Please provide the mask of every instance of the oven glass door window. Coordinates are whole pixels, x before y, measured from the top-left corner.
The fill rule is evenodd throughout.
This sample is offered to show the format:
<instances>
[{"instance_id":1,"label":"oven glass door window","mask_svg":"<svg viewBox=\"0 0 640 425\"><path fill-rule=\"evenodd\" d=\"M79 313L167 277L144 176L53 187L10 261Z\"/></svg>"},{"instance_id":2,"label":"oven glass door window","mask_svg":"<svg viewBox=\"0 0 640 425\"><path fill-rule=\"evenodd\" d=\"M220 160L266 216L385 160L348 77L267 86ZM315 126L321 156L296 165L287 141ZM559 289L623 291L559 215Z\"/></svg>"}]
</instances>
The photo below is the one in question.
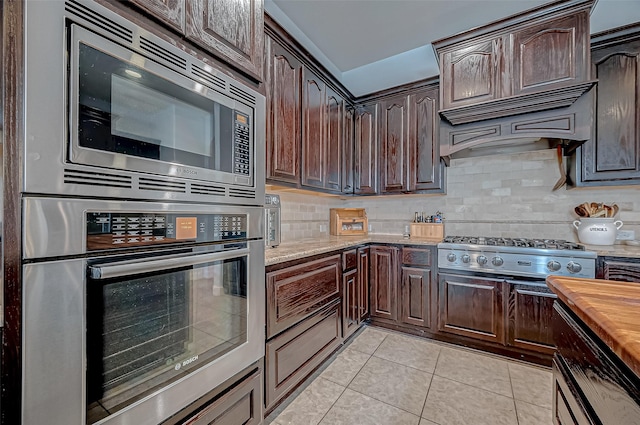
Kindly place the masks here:
<instances>
[{"instance_id":1,"label":"oven glass door window","mask_svg":"<svg viewBox=\"0 0 640 425\"><path fill-rule=\"evenodd\" d=\"M78 56L79 100L78 144L82 147L230 173L233 171L234 110L196 92L183 87L131 63L123 61L80 42Z\"/></svg>"},{"instance_id":2,"label":"oven glass door window","mask_svg":"<svg viewBox=\"0 0 640 425\"><path fill-rule=\"evenodd\" d=\"M247 341L247 256L187 268L103 281L87 281L87 423L91 424L127 406L159 388L230 352Z\"/></svg>"}]
</instances>

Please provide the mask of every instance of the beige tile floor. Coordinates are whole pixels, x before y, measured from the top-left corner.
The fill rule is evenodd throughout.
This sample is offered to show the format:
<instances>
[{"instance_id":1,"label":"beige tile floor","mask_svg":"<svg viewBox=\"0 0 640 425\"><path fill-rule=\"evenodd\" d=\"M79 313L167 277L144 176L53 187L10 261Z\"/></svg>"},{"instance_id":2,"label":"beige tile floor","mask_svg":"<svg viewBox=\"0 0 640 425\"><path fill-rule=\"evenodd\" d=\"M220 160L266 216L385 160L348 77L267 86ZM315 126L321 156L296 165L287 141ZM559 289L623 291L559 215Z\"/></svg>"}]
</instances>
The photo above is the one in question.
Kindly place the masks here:
<instances>
[{"instance_id":1,"label":"beige tile floor","mask_svg":"<svg viewBox=\"0 0 640 425\"><path fill-rule=\"evenodd\" d=\"M373 327L365 327L320 368L304 386L300 388L266 418L265 425L518 425L551 425L552 379L550 369L530 365L475 351Z\"/></svg>"}]
</instances>

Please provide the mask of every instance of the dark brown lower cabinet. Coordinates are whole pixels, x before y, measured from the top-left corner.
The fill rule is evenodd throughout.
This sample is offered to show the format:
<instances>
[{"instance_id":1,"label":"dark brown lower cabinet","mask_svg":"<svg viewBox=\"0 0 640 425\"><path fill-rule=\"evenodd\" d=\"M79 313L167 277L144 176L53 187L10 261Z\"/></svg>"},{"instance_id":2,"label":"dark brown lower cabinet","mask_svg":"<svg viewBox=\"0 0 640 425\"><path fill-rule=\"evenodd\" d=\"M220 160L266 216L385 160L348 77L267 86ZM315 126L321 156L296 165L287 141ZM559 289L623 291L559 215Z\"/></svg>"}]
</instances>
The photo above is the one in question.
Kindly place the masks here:
<instances>
[{"instance_id":1,"label":"dark brown lower cabinet","mask_svg":"<svg viewBox=\"0 0 640 425\"><path fill-rule=\"evenodd\" d=\"M341 314L341 299L333 302L312 316L267 342L265 357L265 402L267 411L273 408L279 401L296 387L342 343Z\"/></svg>"},{"instance_id":2,"label":"dark brown lower cabinet","mask_svg":"<svg viewBox=\"0 0 640 425\"><path fill-rule=\"evenodd\" d=\"M262 375L260 371L256 371L218 399L185 421L182 425L256 425L262 423L263 418L262 403Z\"/></svg>"},{"instance_id":3,"label":"dark brown lower cabinet","mask_svg":"<svg viewBox=\"0 0 640 425\"><path fill-rule=\"evenodd\" d=\"M507 344L516 347L552 355L555 349L552 326L553 304L556 297L544 282L509 281L507 283L509 290L507 316Z\"/></svg>"},{"instance_id":4,"label":"dark brown lower cabinet","mask_svg":"<svg viewBox=\"0 0 640 425\"><path fill-rule=\"evenodd\" d=\"M580 425L606 425L613 424L640 425L640 378L562 302L556 301L554 305L553 327L554 339L557 349L553 362L554 387L552 408L554 424L559 425L573 424Z\"/></svg>"},{"instance_id":5,"label":"dark brown lower cabinet","mask_svg":"<svg viewBox=\"0 0 640 425\"><path fill-rule=\"evenodd\" d=\"M359 321L360 323L369 318L369 312L370 308L369 299L369 267L370 251L369 247L358 248L357 255L358 281L359 290L358 288L359 298L358 306L359 312Z\"/></svg>"},{"instance_id":6,"label":"dark brown lower cabinet","mask_svg":"<svg viewBox=\"0 0 640 425\"><path fill-rule=\"evenodd\" d=\"M375 245L370 247L370 317L382 318L395 321L397 318L397 293L398 271L399 267L398 262L398 258L399 248L394 246L377 246Z\"/></svg>"},{"instance_id":7,"label":"dark brown lower cabinet","mask_svg":"<svg viewBox=\"0 0 640 425\"><path fill-rule=\"evenodd\" d=\"M439 274L439 311L438 330L485 341L505 343L504 320L503 288L505 284L504 280L479 277L474 277L449 274Z\"/></svg>"},{"instance_id":8,"label":"dark brown lower cabinet","mask_svg":"<svg viewBox=\"0 0 640 425\"><path fill-rule=\"evenodd\" d=\"M364 320L368 318L369 305L368 290L369 280L368 266L369 268L369 250L366 246L343 252L343 338L347 338L357 331Z\"/></svg>"},{"instance_id":9,"label":"dark brown lower cabinet","mask_svg":"<svg viewBox=\"0 0 640 425\"><path fill-rule=\"evenodd\" d=\"M610 257L603 256L597 258L597 278L620 281L635 282L640 282L640 258L632 258Z\"/></svg>"},{"instance_id":10,"label":"dark brown lower cabinet","mask_svg":"<svg viewBox=\"0 0 640 425\"><path fill-rule=\"evenodd\" d=\"M358 329L360 324L359 315L359 308L358 303L360 298L359 294L358 269L354 269L343 273L343 337L346 338L352 334Z\"/></svg>"},{"instance_id":11,"label":"dark brown lower cabinet","mask_svg":"<svg viewBox=\"0 0 640 425\"><path fill-rule=\"evenodd\" d=\"M413 267L403 266L401 273L402 278L401 283L400 322L405 324L429 328L431 327L431 313L432 309L431 302L431 291L430 278L431 270Z\"/></svg>"}]
</instances>

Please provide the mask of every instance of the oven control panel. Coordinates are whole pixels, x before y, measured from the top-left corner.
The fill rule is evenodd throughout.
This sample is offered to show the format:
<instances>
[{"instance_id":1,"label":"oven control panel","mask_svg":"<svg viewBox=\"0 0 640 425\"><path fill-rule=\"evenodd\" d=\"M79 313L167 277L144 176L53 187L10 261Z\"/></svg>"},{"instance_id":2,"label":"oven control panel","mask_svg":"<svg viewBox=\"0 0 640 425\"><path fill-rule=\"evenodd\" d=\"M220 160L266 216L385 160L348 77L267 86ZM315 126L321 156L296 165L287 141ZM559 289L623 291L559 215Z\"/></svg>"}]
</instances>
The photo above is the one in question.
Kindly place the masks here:
<instances>
[{"instance_id":1,"label":"oven control panel","mask_svg":"<svg viewBox=\"0 0 640 425\"><path fill-rule=\"evenodd\" d=\"M247 238L247 214L187 214L145 213L127 212L129 213L89 212L86 215L86 239L87 251L92 251L117 248L124 248L166 244L242 240Z\"/></svg>"},{"instance_id":2,"label":"oven control panel","mask_svg":"<svg viewBox=\"0 0 640 425\"><path fill-rule=\"evenodd\" d=\"M235 115L234 138L234 173L249 176L251 171L250 154L250 135L249 118L248 116L237 111L234 111Z\"/></svg>"}]
</instances>

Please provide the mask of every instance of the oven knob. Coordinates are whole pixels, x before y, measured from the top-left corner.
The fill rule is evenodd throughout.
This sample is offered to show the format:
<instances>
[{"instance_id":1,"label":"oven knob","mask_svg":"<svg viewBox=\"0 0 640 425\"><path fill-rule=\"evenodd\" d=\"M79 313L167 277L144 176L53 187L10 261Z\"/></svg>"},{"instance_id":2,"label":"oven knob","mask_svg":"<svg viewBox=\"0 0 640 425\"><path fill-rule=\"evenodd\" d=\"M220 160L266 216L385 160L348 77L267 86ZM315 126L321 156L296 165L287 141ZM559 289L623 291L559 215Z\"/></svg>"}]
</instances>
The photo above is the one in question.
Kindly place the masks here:
<instances>
[{"instance_id":1,"label":"oven knob","mask_svg":"<svg viewBox=\"0 0 640 425\"><path fill-rule=\"evenodd\" d=\"M553 271L553 272L558 271L561 269L561 265L558 261L552 260L547 263L547 266L548 270Z\"/></svg>"},{"instance_id":2,"label":"oven knob","mask_svg":"<svg viewBox=\"0 0 640 425\"><path fill-rule=\"evenodd\" d=\"M582 270L582 266L579 263L571 261L567 264L567 270L571 273L577 273L581 271Z\"/></svg>"},{"instance_id":3,"label":"oven knob","mask_svg":"<svg viewBox=\"0 0 640 425\"><path fill-rule=\"evenodd\" d=\"M463 254L461 258L462 262L465 263L469 263L471 259L470 255L468 254Z\"/></svg>"},{"instance_id":4,"label":"oven knob","mask_svg":"<svg viewBox=\"0 0 640 425\"><path fill-rule=\"evenodd\" d=\"M447 260L450 262L455 262L456 258L456 255L453 253L449 253L447 256Z\"/></svg>"},{"instance_id":5,"label":"oven knob","mask_svg":"<svg viewBox=\"0 0 640 425\"><path fill-rule=\"evenodd\" d=\"M491 263L492 261L492 265L498 267L503 265L504 264L504 260L500 257L496 256L498 257L493 257Z\"/></svg>"},{"instance_id":6,"label":"oven knob","mask_svg":"<svg viewBox=\"0 0 640 425\"><path fill-rule=\"evenodd\" d=\"M487 262L488 261L486 256L482 255L481 255L477 257L477 260L476 260L479 265L485 265Z\"/></svg>"}]
</instances>

